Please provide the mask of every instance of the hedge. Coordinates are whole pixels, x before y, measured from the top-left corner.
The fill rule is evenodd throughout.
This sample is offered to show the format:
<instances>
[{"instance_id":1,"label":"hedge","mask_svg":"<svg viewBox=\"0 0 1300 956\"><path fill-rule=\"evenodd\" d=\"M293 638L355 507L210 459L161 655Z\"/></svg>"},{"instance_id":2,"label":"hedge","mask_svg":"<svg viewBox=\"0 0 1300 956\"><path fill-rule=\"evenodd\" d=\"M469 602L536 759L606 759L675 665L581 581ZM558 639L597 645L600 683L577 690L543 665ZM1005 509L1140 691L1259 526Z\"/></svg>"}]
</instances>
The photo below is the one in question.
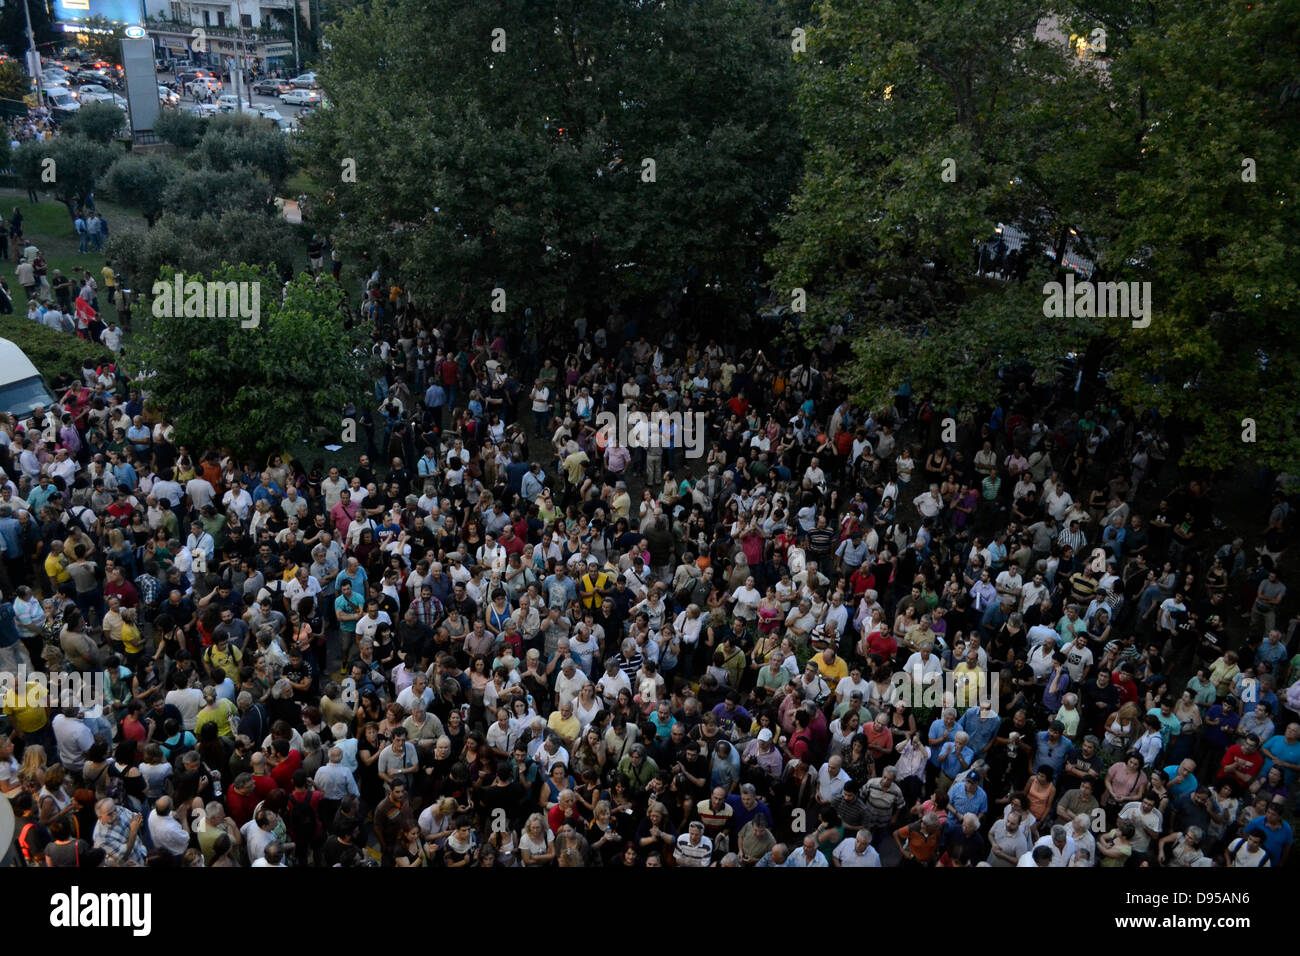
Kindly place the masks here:
<instances>
[{"instance_id":1,"label":"hedge","mask_svg":"<svg viewBox=\"0 0 1300 956\"><path fill-rule=\"evenodd\" d=\"M48 381L61 374L69 374L79 378L83 360L92 359L97 365L104 361L113 359L113 354L109 349L67 333L58 332L27 319L25 314L0 315L0 338L6 338L18 345Z\"/></svg>"}]
</instances>

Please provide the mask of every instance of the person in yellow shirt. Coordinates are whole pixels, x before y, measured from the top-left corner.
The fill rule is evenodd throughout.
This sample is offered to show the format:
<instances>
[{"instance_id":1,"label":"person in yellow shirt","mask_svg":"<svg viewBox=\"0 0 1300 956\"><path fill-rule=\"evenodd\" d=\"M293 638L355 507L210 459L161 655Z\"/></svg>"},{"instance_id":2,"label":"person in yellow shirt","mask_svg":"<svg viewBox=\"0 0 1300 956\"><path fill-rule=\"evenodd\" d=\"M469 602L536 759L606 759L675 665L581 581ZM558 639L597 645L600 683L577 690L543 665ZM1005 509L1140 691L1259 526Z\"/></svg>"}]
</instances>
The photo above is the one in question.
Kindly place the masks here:
<instances>
[{"instance_id":1,"label":"person in yellow shirt","mask_svg":"<svg viewBox=\"0 0 1300 956\"><path fill-rule=\"evenodd\" d=\"M121 635L121 640L129 666L133 667L145 650L145 644L140 630L137 623L137 613L135 609L127 608L120 612L122 620Z\"/></svg>"},{"instance_id":2,"label":"person in yellow shirt","mask_svg":"<svg viewBox=\"0 0 1300 956\"><path fill-rule=\"evenodd\" d=\"M203 662L210 678L217 669L221 669L226 676L231 677L238 675L242 662L242 655L239 649L230 644L226 635L220 634L216 638L214 643L203 652Z\"/></svg>"},{"instance_id":3,"label":"person in yellow shirt","mask_svg":"<svg viewBox=\"0 0 1300 956\"><path fill-rule=\"evenodd\" d=\"M46 708L48 701L48 686L39 681L29 678L22 687L13 687L5 686L0 693L0 705L11 726L28 738L37 734L47 726L49 720Z\"/></svg>"},{"instance_id":4,"label":"person in yellow shirt","mask_svg":"<svg viewBox=\"0 0 1300 956\"><path fill-rule=\"evenodd\" d=\"M966 652L965 658L953 669L953 681L955 700L953 706L962 711L967 708L977 706L984 697L987 689L987 677L979 665L978 649L971 649Z\"/></svg>"},{"instance_id":5,"label":"person in yellow shirt","mask_svg":"<svg viewBox=\"0 0 1300 956\"><path fill-rule=\"evenodd\" d=\"M602 605L605 597L613 592L613 586L609 575L600 570L597 562L593 560L588 563L587 572L578 580L578 590L584 607L594 611Z\"/></svg>"},{"instance_id":6,"label":"person in yellow shirt","mask_svg":"<svg viewBox=\"0 0 1300 956\"><path fill-rule=\"evenodd\" d=\"M564 706L553 712L548 719L547 727L561 738L565 747L571 750L574 746L581 729L580 722L574 713L572 702L567 702Z\"/></svg>"},{"instance_id":7,"label":"person in yellow shirt","mask_svg":"<svg viewBox=\"0 0 1300 956\"><path fill-rule=\"evenodd\" d=\"M235 704L227 698L217 696L215 688L209 686L202 689L205 703L197 715L194 732L196 738L201 738L202 727L208 723L213 723L217 726L218 736L232 740L235 736L235 724L231 721L239 715Z\"/></svg>"},{"instance_id":8,"label":"person in yellow shirt","mask_svg":"<svg viewBox=\"0 0 1300 956\"><path fill-rule=\"evenodd\" d=\"M50 542L49 551L44 562L44 570L52 586L57 590L59 586L69 581L70 576L66 569L67 563L64 553L64 542L57 539Z\"/></svg>"},{"instance_id":9,"label":"person in yellow shirt","mask_svg":"<svg viewBox=\"0 0 1300 956\"><path fill-rule=\"evenodd\" d=\"M847 676L848 672L847 664L844 659L839 658L834 648L828 646L822 653L813 657L812 661L816 666L820 675L833 692L839 680Z\"/></svg>"}]
</instances>

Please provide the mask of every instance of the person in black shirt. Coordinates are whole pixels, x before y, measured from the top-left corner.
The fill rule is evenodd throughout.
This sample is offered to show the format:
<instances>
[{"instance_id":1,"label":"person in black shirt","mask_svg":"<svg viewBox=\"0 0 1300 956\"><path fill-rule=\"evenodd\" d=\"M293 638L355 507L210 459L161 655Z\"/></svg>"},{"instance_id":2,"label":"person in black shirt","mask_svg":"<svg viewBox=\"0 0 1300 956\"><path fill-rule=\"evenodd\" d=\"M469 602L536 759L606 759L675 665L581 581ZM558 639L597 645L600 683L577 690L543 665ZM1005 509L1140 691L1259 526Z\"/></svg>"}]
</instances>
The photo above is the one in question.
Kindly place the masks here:
<instances>
[{"instance_id":1,"label":"person in black shirt","mask_svg":"<svg viewBox=\"0 0 1300 956\"><path fill-rule=\"evenodd\" d=\"M1102 729L1106 717L1115 712L1119 705L1119 693L1110 676L1110 670L1100 667L1095 677L1083 684L1081 696L1082 717L1080 731L1097 733Z\"/></svg>"}]
</instances>

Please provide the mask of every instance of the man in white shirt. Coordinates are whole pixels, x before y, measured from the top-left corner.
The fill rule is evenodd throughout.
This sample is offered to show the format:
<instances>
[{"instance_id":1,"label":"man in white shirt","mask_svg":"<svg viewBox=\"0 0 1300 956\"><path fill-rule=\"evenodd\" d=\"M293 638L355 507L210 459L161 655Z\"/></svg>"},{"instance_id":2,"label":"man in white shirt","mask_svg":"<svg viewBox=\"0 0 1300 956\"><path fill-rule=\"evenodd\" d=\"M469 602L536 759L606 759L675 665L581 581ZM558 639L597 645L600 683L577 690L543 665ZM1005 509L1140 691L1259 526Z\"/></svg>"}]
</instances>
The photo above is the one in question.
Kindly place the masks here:
<instances>
[{"instance_id":1,"label":"man in white shirt","mask_svg":"<svg viewBox=\"0 0 1300 956\"><path fill-rule=\"evenodd\" d=\"M556 678L555 689L557 707L562 708L575 700L588 679L584 672L577 667L575 659L571 656L565 659ZM564 653L568 650L566 638L559 641L559 650Z\"/></svg>"},{"instance_id":2,"label":"man in white shirt","mask_svg":"<svg viewBox=\"0 0 1300 956\"><path fill-rule=\"evenodd\" d=\"M826 764L819 768L817 782L817 800L824 805L833 804L843 793L844 785L852 779L842 768L842 757L837 754L829 758Z\"/></svg>"},{"instance_id":3,"label":"man in white shirt","mask_svg":"<svg viewBox=\"0 0 1300 956\"><path fill-rule=\"evenodd\" d=\"M172 690L165 695L165 703L175 706L181 712L183 729L187 731L193 731L196 725L198 713L205 704L205 700L202 691L196 687L186 687Z\"/></svg>"},{"instance_id":4,"label":"man in white shirt","mask_svg":"<svg viewBox=\"0 0 1300 956\"><path fill-rule=\"evenodd\" d=\"M189 846L189 834L185 825L178 819L176 814L186 812L187 808L182 808L178 811L174 810L172 798L165 795L156 801L153 812L149 815L148 828L153 846L162 849L176 856L182 855ZM263 811L274 817L269 811Z\"/></svg>"},{"instance_id":5,"label":"man in white shirt","mask_svg":"<svg viewBox=\"0 0 1300 956\"><path fill-rule=\"evenodd\" d=\"M377 602L372 599L367 601L365 615L356 621L356 636L358 641L368 638L372 640L380 625L387 625L391 627L392 622L387 612L380 610Z\"/></svg>"},{"instance_id":6,"label":"man in white shirt","mask_svg":"<svg viewBox=\"0 0 1300 956\"><path fill-rule=\"evenodd\" d=\"M85 761L86 752L96 743L94 735L81 718L80 709L75 707L67 707L54 717L52 725L58 748L59 761L69 772L79 773Z\"/></svg>"},{"instance_id":7,"label":"man in white shirt","mask_svg":"<svg viewBox=\"0 0 1300 956\"><path fill-rule=\"evenodd\" d=\"M735 603L733 611L735 617L748 623L756 620L758 606L761 600L761 595L754 585L754 577L746 577L744 585L735 589L732 595L732 599Z\"/></svg>"},{"instance_id":8,"label":"man in white shirt","mask_svg":"<svg viewBox=\"0 0 1300 956\"><path fill-rule=\"evenodd\" d=\"M185 491L190 500L192 509L198 511L212 503L216 495L216 491L207 479L199 475L186 482Z\"/></svg>"},{"instance_id":9,"label":"man in white shirt","mask_svg":"<svg viewBox=\"0 0 1300 956\"><path fill-rule=\"evenodd\" d=\"M1036 573L1031 581L1022 585L1019 609L1022 614L1049 595L1050 591L1045 584L1041 573Z\"/></svg>"},{"instance_id":10,"label":"man in white shirt","mask_svg":"<svg viewBox=\"0 0 1300 956\"><path fill-rule=\"evenodd\" d=\"M879 854L871 845L871 830L867 827L861 827L856 833L854 839L841 841L832 854L834 867L864 867L879 868L881 864Z\"/></svg>"},{"instance_id":11,"label":"man in white shirt","mask_svg":"<svg viewBox=\"0 0 1300 956\"><path fill-rule=\"evenodd\" d=\"M612 707L617 701L620 690L626 689L631 693L631 687L629 679L620 668L617 661L612 657L606 660L606 674L597 682L597 687L608 707Z\"/></svg>"},{"instance_id":12,"label":"man in white shirt","mask_svg":"<svg viewBox=\"0 0 1300 956\"><path fill-rule=\"evenodd\" d=\"M272 811L264 809L255 814L254 818L245 823L241 830L247 855L254 865L264 858L266 848L275 841L276 814Z\"/></svg>"},{"instance_id":13,"label":"man in white shirt","mask_svg":"<svg viewBox=\"0 0 1300 956\"><path fill-rule=\"evenodd\" d=\"M1066 868L1074 856L1076 847L1065 826L1061 825L1055 825L1049 834L1043 836L1034 844L1034 848L1045 847L1051 850L1053 855L1049 866L1053 868Z\"/></svg>"}]
</instances>

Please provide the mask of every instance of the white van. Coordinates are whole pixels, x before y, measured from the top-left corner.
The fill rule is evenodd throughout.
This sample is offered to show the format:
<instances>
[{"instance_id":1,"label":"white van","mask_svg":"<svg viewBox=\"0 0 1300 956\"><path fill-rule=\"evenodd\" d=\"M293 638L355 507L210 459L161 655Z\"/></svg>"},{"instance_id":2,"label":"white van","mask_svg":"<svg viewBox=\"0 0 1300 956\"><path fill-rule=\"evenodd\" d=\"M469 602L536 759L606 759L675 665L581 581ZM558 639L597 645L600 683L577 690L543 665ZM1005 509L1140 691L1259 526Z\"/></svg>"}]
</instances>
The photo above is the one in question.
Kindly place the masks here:
<instances>
[{"instance_id":1,"label":"white van","mask_svg":"<svg viewBox=\"0 0 1300 956\"><path fill-rule=\"evenodd\" d=\"M0 408L20 419L28 415L39 405L49 407L55 403L55 398L46 385L38 370L17 344L7 339L0 338Z\"/></svg>"}]
</instances>

